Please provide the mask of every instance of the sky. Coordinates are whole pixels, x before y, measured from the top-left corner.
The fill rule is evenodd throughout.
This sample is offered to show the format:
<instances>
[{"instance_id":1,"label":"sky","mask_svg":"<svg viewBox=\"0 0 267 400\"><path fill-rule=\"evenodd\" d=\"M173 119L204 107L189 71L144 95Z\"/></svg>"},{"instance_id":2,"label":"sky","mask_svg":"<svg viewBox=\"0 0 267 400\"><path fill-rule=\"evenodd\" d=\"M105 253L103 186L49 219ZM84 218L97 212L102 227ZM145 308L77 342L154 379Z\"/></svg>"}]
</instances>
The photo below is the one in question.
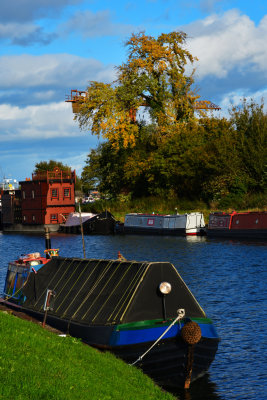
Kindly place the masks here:
<instances>
[{"instance_id":1,"label":"sky","mask_svg":"<svg viewBox=\"0 0 267 400\"><path fill-rule=\"evenodd\" d=\"M89 80L110 83L115 79L115 67L127 60L126 40L134 33L144 32L148 35L157 37L162 33L182 31L187 34L186 48L197 58L195 77L195 83L201 99L209 100L222 107L219 115L226 116L232 104L239 105L245 97L260 103L263 99L266 110L267 98L267 2L263 0L167 0L101 0L1 0L0 25L0 181L4 178L23 180L30 178L37 162L55 160L72 167L80 177L89 151L99 144L99 139L91 135L89 131L81 131L74 120L71 105L64 101L72 89L86 90Z\"/></svg>"}]
</instances>

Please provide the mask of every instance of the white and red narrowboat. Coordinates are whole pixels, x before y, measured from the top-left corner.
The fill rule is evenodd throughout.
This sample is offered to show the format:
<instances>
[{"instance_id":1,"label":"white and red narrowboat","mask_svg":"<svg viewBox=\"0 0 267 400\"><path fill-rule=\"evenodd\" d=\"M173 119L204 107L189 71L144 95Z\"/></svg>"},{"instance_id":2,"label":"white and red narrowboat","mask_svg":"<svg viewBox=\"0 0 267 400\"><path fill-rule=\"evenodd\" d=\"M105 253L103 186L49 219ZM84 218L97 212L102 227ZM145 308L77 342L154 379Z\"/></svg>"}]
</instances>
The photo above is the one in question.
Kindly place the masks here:
<instances>
[{"instance_id":1,"label":"white and red narrowboat","mask_svg":"<svg viewBox=\"0 0 267 400\"><path fill-rule=\"evenodd\" d=\"M252 238L259 239L267 239L267 212L263 211L255 212L236 212L234 211L230 213L220 212L214 212L209 215L209 222L207 232L207 236L222 237Z\"/></svg>"},{"instance_id":2,"label":"white and red narrowboat","mask_svg":"<svg viewBox=\"0 0 267 400\"><path fill-rule=\"evenodd\" d=\"M199 212L194 212L196 213L163 215L161 214L152 214L130 213L125 216L125 220L123 228L123 232L125 233L157 235L205 235L205 223L203 214Z\"/></svg>"}]
</instances>

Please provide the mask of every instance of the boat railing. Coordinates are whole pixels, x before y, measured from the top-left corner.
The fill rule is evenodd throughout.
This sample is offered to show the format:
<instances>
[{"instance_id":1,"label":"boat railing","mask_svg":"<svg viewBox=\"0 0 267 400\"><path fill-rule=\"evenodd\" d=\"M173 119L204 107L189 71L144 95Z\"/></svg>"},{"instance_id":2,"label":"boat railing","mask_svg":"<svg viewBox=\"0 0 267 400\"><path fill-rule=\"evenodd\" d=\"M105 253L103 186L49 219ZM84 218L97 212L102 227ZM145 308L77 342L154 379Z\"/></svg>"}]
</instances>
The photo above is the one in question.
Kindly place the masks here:
<instances>
[{"instance_id":1,"label":"boat railing","mask_svg":"<svg viewBox=\"0 0 267 400\"><path fill-rule=\"evenodd\" d=\"M61 181L66 180L74 180L75 182L75 171L64 171L60 170L58 171L51 171L37 172L36 174L32 174L32 180L40 180L49 182L49 181L53 180L57 180Z\"/></svg>"}]
</instances>

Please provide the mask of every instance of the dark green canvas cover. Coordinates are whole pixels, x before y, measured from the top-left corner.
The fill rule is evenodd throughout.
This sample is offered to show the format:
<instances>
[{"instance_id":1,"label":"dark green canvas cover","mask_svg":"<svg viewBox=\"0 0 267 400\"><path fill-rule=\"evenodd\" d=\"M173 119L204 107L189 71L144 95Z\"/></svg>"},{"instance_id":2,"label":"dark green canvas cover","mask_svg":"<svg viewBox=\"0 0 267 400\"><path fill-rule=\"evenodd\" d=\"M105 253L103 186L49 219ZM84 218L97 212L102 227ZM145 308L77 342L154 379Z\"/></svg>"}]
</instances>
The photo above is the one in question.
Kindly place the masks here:
<instances>
[{"instance_id":1,"label":"dark green canvas cover","mask_svg":"<svg viewBox=\"0 0 267 400\"><path fill-rule=\"evenodd\" d=\"M27 297L24 307L42 312L47 289L53 290L55 294L55 300L53 308L49 313L65 319L87 324L105 325L163 318L163 305L162 296L158 290L159 284L164 281L171 283L172 287L171 293L165 297L166 304L167 318L176 317L178 308L184 308L187 317L201 317L206 316L172 264L165 262L145 262L72 258L54 257L46 265L39 270L37 274L31 273L22 293Z\"/></svg>"}]
</instances>

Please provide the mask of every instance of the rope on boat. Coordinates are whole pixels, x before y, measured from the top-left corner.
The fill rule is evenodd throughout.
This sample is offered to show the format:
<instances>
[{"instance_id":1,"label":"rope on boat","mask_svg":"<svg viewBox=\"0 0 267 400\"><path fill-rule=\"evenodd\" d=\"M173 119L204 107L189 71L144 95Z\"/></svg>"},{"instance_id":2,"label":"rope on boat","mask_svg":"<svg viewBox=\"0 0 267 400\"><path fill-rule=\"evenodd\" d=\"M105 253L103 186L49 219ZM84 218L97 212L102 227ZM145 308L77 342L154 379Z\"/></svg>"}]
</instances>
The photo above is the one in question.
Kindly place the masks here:
<instances>
[{"instance_id":1,"label":"rope on boat","mask_svg":"<svg viewBox=\"0 0 267 400\"><path fill-rule=\"evenodd\" d=\"M138 362L142 360L145 355L152 350L152 349L165 335L171 328L174 324L185 316L185 310L183 309L178 309L177 311L178 315L176 318L167 328L162 334L152 345L147 351L140 356L139 357L136 361L130 364L131 365L133 366L134 365Z\"/></svg>"},{"instance_id":2,"label":"rope on boat","mask_svg":"<svg viewBox=\"0 0 267 400\"><path fill-rule=\"evenodd\" d=\"M28 277L25 282L23 284L16 292L11 295L9 295L5 296L5 301L7 301L12 298L18 299L16 297L16 296L24 287L26 284L28 280Z\"/></svg>"}]
</instances>

